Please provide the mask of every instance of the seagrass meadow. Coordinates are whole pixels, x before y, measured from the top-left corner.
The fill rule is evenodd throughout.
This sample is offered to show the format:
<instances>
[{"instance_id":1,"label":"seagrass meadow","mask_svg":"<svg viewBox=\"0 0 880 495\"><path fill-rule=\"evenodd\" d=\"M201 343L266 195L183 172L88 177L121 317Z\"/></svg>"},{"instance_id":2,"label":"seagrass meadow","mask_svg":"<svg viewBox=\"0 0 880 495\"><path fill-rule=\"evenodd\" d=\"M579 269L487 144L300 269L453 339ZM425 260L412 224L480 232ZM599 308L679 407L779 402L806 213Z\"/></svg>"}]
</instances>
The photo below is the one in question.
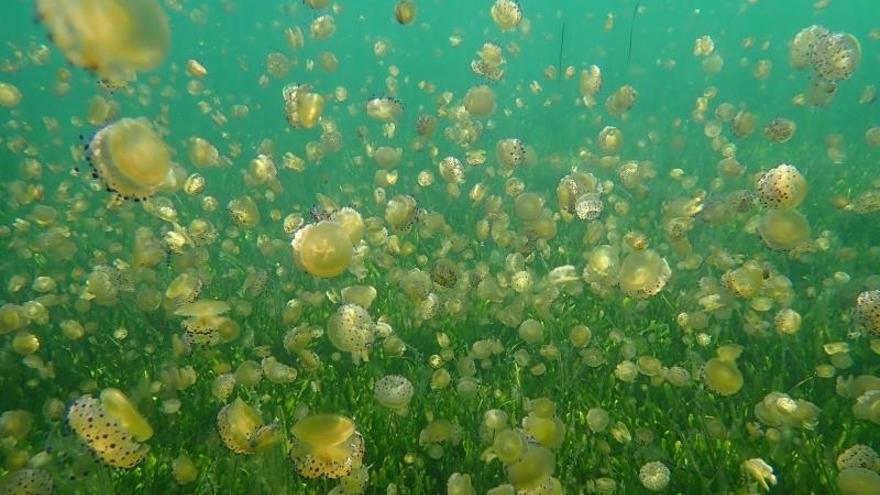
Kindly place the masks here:
<instances>
[{"instance_id":1,"label":"seagrass meadow","mask_svg":"<svg viewBox=\"0 0 880 495\"><path fill-rule=\"evenodd\" d=\"M880 495L880 17L877 0L5 0L0 15L0 475L0 495L97 494L544 495L679 494Z\"/></svg>"}]
</instances>

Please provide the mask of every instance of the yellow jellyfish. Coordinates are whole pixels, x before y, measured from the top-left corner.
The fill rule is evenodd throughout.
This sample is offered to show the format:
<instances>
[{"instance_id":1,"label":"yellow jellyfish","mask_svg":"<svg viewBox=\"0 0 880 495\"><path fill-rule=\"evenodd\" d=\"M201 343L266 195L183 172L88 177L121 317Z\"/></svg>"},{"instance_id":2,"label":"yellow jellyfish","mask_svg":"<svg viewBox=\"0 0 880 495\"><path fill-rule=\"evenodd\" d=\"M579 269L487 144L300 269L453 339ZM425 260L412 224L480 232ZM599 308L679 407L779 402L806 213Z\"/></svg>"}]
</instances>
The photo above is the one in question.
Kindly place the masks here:
<instances>
[{"instance_id":1,"label":"yellow jellyfish","mask_svg":"<svg viewBox=\"0 0 880 495\"><path fill-rule=\"evenodd\" d=\"M238 454L250 454L262 451L278 442L280 438L276 424L265 424L257 411L238 397L234 402L223 407L217 417L217 428L223 442L229 449Z\"/></svg>"},{"instance_id":2,"label":"yellow jellyfish","mask_svg":"<svg viewBox=\"0 0 880 495\"><path fill-rule=\"evenodd\" d=\"M875 471L869 469L858 467L851 467L841 471L838 475L836 481L837 487L842 495L873 495L880 492L880 475Z\"/></svg>"},{"instance_id":3,"label":"yellow jellyfish","mask_svg":"<svg viewBox=\"0 0 880 495\"><path fill-rule=\"evenodd\" d=\"M164 59L170 47L170 29L168 20L158 0L36 0L37 15L47 28L53 40L71 63L94 72L102 79L113 81L130 81L134 73L149 70L159 65Z\"/></svg>"},{"instance_id":4,"label":"yellow jellyfish","mask_svg":"<svg viewBox=\"0 0 880 495\"><path fill-rule=\"evenodd\" d=\"M336 414L314 414L300 420L292 426L293 439L290 444L290 455L295 464L297 472L305 478L324 478L337 479L352 473L352 469L361 466L364 454L364 441L351 418Z\"/></svg>"},{"instance_id":5,"label":"yellow jellyfish","mask_svg":"<svg viewBox=\"0 0 880 495\"><path fill-rule=\"evenodd\" d=\"M90 164L96 177L101 179L108 190L114 192L123 198L139 201L148 199L167 183L173 180L173 172L169 150L163 140L152 127L149 121L143 118L124 118L101 129L92 139L88 147Z\"/></svg>"},{"instance_id":6,"label":"yellow jellyfish","mask_svg":"<svg viewBox=\"0 0 880 495\"><path fill-rule=\"evenodd\" d=\"M350 353L354 363L359 364L361 360L368 361L371 347L375 338L376 326L370 314L363 308L355 304L345 304L340 307L329 320L327 326L327 335L332 344L341 351Z\"/></svg>"},{"instance_id":7,"label":"yellow jellyfish","mask_svg":"<svg viewBox=\"0 0 880 495\"><path fill-rule=\"evenodd\" d=\"M0 82L0 107L12 108L17 106L20 102L22 98L22 95L19 89L15 86L9 83Z\"/></svg>"},{"instance_id":8,"label":"yellow jellyfish","mask_svg":"<svg viewBox=\"0 0 880 495\"><path fill-rule=\"evenodd\" d=\"M471 88L465 96L464 101L465 108L469 114L475 117L485 117L490 115L495 111L496 105L496 93L488 86L484 85L480 85Z\"/></svg>"},{"instance_id":9,"label":"yellow jellyfish","mask_svg":"<svg viewBox=\"0 0 880 495\"><path fill-rule=\"evenodd\" d=\"M809 240L811 231L809 223L805 216L796 210L786 209L784 210L768 210L761 219L758 225L758 231L765 244L772 249L783 250L789 250L797 247Z\"/></svg>"},{"instance_id":10,"label":"yellow jellyfish","mask_svg":"<svg viewBox=\"0 0 880 495\"><path fill-rule=\"evenodd\" d=\"M555 460L551 451L544 447L536 446L527 449L519 460L507 466L506 467L507 476L510 483L514 485L517 489L527 493L541 484L545 479L553 474Z\"/></svg>"},{"instance_id":11,"label":"yellow jellyfish","mask_svg":"<svg viewBox=\"0 0 880 495\"><path fill-rule=\"evenodd\" d=\"M793 136L796 130L796 123L791 120L783 118L775 118L768 123L763 132L767 139L774 143L781 144L788 142Z\"/></svg>"},{"instance_id":12,"label":"yellow jellyfish","mask_svg":"<svg viewBox=\"0 0 880 495\"><path fill-rule=\"evenodd\" d=\"M298 231L293 239L292 244L295 262L313 276L321 278L331 278L342 274L351 264L353 251L352 240L349 234L343 226L338 223L330 221L322 221L317 224L308 225Z\"/></svg>"},{"instance_id":13,"label":"yellow jellyfish","mask_svg":"<svg viewBox=\"0 0 880 495\"><path fill-rule=\"evenodd\" d=\"M880 335L880 290L872 290L860 293L857 298L856 307L856 314L862 324L869 330L875 334Z\"/></svg>"},{"instance_id":14,"label":"yellow jellyfish","mask_svg":"<svg viewBox=\"0 0 880 495\"><path fill-rule=\"evenodd\" d=\"M631 296L641 298L647 298L655 295L661 291L669 279L672 273L667 261L656 252L650 249L630 253L622 262L619 275L619 284L622 291Z\"/></svg>"},{"instance_id":15,"label":"yellow jellyfish","mask_svg":"<svg viewBox=\"0 0 880 495\"><path fill-rule=\"evenodd\" d=\"M798 207L806 197L808 187L806 179L794 166L787 164L782 164L762 174L756 186L759 201L767 208L785 209Z\"/></svg>"},{"instance_id":16,"label":"yellow jellyfish","mask_svg":"<svg viewBox=\"0 0 880 495\"><path fill-rule=\"evenodd\" d=\"M417 14L417 6L415 2L411 0L400 0L395 7L395 18L398 23L404 25L408 25L414 22Z\"/></svg>"},{"instance_id":17,"label":"yellow jellyfish","mask_svg":"<svg viewBox=\"0 0 880 495\"><path fill-rule=\"evenodd\" d=\"M152 437L153 431L149 424L130 402L126 396L116 389L105 389L101 394L100 400L89 395L85 395L74 401L68 412L67 419L71 428L102 461L113 467L129 469L134 467L146 457L149 447L142 443Z\"/></svg>"},{"instance_id":18,"label":"yellow jellyfish","mask_svg":"<svg viewBox=\"0 0 880 495\"><path fill-rule=\"evenodd\" d=\"M400 416L406 416L409 404L414 394L414 388L411 382L405 377L398 375L387 375L376 382L374 386L374 398L382 405L390 409Z\"/></svg>"},{"instance_id":19,"label":"yellow jellyfish","mask_svg":"<svg viewBox=\"0 0 880 495\"><path fill-rule=\"evenodd\" d=\"M618 153L623 143L623 133L618 128L611 126L606 126L600 133L597 140L600 150L607 155L612 155Z\"/></svg>"},{"instance_id":20,"label":"yellow jellyfish","mask_svg":"<svg viewBox=\"0 0 880 495\"><path fill-rule=\"evenodd\" d=\"M367 115L373 119L385 122L395 121L402 113L403 109L401 102L398 99L391 97L384 96L372 98L367 101L366 107Z\"/></svg>"},{"instance_id":21,"label":"yellow jellyfish","mask_svg":"<svg viewBox=\"0 0 880 495\"><path fill-rule=\"evenodd\" d=\"M0 479L0 493L7 495L48 495L52 493L54 484L52 476L47 472L41 469L25 468L9 472Z\"/></svg>"},{"instance_id":22,"label":"yellow jellyfish","mask_svg":"<svg viewBox=\"0 0 880 495\"><path fill-rule=\"evenodd\" d=\"M709 359L703 368L703 378L707 387L714 392L722 396L728 396L736 394L743 387L743 377L736 365L736 360L742 352L743 348L737 345L728 345L717 348L716 353L717 357Z\"/></svg>"},{"instance_id":23,"label":"yellow jellyfish","mask_svg":"<svg viewBox=\"0 0 880 495\"><path fill-rule=\"evenodd\" d=\"M504 31L508 31L517 27L522 22L523 14L520 5L516 0L496 0L490 10L490 14L494 22Z\"/></svg>"}]
</instances>

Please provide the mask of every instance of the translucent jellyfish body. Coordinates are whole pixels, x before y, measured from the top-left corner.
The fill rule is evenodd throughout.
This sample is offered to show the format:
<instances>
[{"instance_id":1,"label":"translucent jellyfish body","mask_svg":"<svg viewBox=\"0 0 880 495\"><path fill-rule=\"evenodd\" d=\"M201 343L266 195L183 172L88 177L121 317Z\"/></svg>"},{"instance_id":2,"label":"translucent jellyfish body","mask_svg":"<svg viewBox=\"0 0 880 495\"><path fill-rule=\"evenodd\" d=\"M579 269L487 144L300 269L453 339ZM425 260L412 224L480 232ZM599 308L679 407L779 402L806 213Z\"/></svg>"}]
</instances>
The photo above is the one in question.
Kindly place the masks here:
<instances>
[{"instance_id":1,"label":"translucent jellyfish body","mask_svg":"<svg viewBox=\"0 0 880 495\"><path fill-rule=\"evenodd\" d=\"M795 210L787 209L783 210L768 210L762 217L758 225L758 232L766 245L772 249L787 250L796 248L810 239L811 228L808 221L804 215Z\"/></svg>"},{"instance_id":2,"label":"translucent jellyfish body","mask_svg":"<svg viewBox=\"0 0 880 495\"><path fill-rule=\"evenodd\" d=\"M153 429L123 393L116 389L108 388L102 392L99 400L87 394L73 402L67 414L68 424L81 440L104 462L113 467L129 469L137 465L146 457L149 447L143 443L153 435Z\"/></svg>"},{"instance_id":3,"label":"translucent jellyfish body","mask_svg":"<svg viewBox=\"0 0 880 495\"><path fill-rule=\"evenodd\" d=\"M370 314L362 307L355 304L346 304L341 306L328 321L327 334L331 342L337 349L351 354L352 360L355 364L369 360L369 354L375 337L376 327Z\"/></svg>"},{"instance_id":4,"label":"translucent jellyfish body","mask_svg":"<svg viewBox=\"0 0 880 495\"><path fill-rule=\"evenodd\" d=\"M873 290L871 291L865 291L859 294L856 301L856 314L862 325L875 334L880 335L880 290Z\"/></svg>"},{"instance_id":5,"label":"translucent jellyfish body","mask_svg":"<svg viewBox=\"0 0 880 495\"><path fill-rule=\"evenodd\" d=\"M651 491L659 492L663 490L668 486L670 479L670 469L660 461L654 461L644 464L639 471L639 479L643 487Z\"/></svg>"},{"instance_id":6,"label":"translucent jellyfish body","mask_svg":"<svg viewBox=\"0 0 880 495\"><path fill-rule=\"evenodd\" d=\"M351 264L353 249L351 238L345 228L338 223L330 221L322 221L317 224L308 225L297 232L292 242L294 258L298 265L315 277L324 278L331 278L342 274Z\"/></svg>"},{"instance_id":7,"label":"translucent jellyfish body","mask_svg":"<svg viewBox=\"0 0 880 495\"><path fill-rule=\"evenodd\" d=\"M705 365L703 371L703 380L708 388L719 395L726 396L736 394L743 387L743 377L736 364L736 360L742 352L742 347L737 345L729 345L720 347L716 351L717 357L711 358Z\"/></svg>"},{"instance_id":8,"label":"translucent jellyfish body","mask_svg":"<svg viewBox=\"0 0 880 495\"><path fill-rule=\"evenodd\" d=\"M37 0L36 5L38 16L49 31L55 43L71 63L95 72L100 78L111 81L129 81L135 72L152 69L163 61L170 47L170 27L166 16L157 0Z\"/></svg>"},{"instance_id":9,"label":"translucent jellyfish body","mask_svg":"<svg viewBox=\"0 0 880 495\"><path fill-rule=\"evenodd\" d=\"M397 414L403 416L407 414L409 404L414 394L414 388L411 382L405 377L398 375L387 375L376 382L374 386L374 396L377 401L385 407L389 408Z\"/></svg>"},{"instance_id":10,"label":"translucent jellyfish body","mask_svg":"<svg viewBox=\"0 0 880 495\"><path fill-rule=\"evenodd\" d=\"M0 494L7 495L50 495L53 491L54 482L52 476L47 472L41 469L24 468L11 472L0 478Z\"/></svg>"},{"instance_id":11,"label":"translucent jellyfish body","mask_svg":"<svg viewBox=\"0 0 880 495\"><path fill-rule=\"evenodd\" d=\"M125 118L103 128L95 134L89 145L89 162L95 175L103 182L107 189L127 199L144 200L152 196L173 179L172 166L169 151L163 140L146 119Z\"/></svg>"},{"instance_id":12,"label":"translucent jellyfish body","mask_svg":"<svg viewBox=\"0 0 880 495\"><path fill-rule=\"evenodd\" d=\"M217 428L224 445L237 454L251 454L262 451L280 441L277 424L266 425L257 411L238 397L236 400L222 408L217 416Z\"/></svg>"},{"instance_id":13,"label":"translucent jellyfish body","mask_svg":"<svg viewBox=\"0 0 880 495\"><path fill-rule=\"evenodd\" d=\"M632 297L647 298L655 295L661 291L671 276L671 270L666 260L655 251L648 249L631 253L622 262L619 275L619 282L621 290Z\"/></svg>"},{"instance_id":14,"label":"translucent jellyfish body","mask_svg":"<svg viewBox=\"0 0 880 495\"><path fill-rule=\"evenodd\" d=\"M322 477L337 479L350 474L353 468L361 466L364 454L364 442L353 421L345 416L334 414L314 414L299 420L292 428L293 437L290 444L290 455L299 474L307 478L317 478Z\"/></svg>"},{"instance_id":15,"label":"translucent jellyfish body","mask_svg":"<svg viewBox=\"0 0 880 495\"><path fill-rule=\"evenodd\" d=\"M807 182L803 175L793 165L782 164L764 173L759 179L756 187L759 201L767 208L778 209L789 209L798 207L806 197L808 187Z\"/></svg>"},{"instance_id":16,"label":"translucent jellyfish body","mask_svg":"<svg viewBox=\"0 0 880 495\"><path fill-rule=\"evenodd\" d=\"M494 22L504 31L508 31L517 27L522 22L523 14L520 5L516 0L496 0L490 10L490 14Z\"/></svg>"}]
</instances>

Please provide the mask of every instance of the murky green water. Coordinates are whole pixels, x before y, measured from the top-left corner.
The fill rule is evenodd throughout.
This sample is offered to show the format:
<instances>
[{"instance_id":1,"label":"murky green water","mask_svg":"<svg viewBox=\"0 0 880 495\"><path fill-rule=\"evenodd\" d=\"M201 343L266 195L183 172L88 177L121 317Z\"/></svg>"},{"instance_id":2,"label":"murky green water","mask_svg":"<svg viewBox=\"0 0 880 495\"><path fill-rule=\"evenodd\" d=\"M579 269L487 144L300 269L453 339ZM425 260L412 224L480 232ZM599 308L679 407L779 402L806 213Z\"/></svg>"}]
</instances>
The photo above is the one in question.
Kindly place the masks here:
<instances>
[{"instance_id":1,"label":"murky green water","mask_svg":"<svg viewBox=\"0 0 880 495\"><path fill-rule=\"evenodd\" d=\"M880 122L875 89L880 82L880 8L871 0L596 1L478 0L356 1L8 0L0 24L0 246L0 494L248 493L413 494L761 493L880 494L880 219Z\"/></svg>"}]
</instances>

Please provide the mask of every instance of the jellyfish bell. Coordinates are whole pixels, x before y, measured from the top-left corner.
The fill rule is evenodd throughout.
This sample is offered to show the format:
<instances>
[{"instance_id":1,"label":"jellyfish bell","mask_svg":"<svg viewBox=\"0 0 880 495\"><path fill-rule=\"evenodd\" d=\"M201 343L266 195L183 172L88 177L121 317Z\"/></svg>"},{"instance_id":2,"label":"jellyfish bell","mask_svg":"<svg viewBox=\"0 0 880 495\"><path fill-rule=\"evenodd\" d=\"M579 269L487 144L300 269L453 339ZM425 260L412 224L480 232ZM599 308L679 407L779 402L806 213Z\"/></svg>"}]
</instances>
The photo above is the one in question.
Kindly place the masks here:
<instances>
[{"instance_id":1,"label":"jellyfish bell","mask_svg":"<svg viewBox=\"0 0 880 495\"><path fill-rule=\"evenodd\" d=\"M796 130L796 123L791 120L783 118L777 118L770 121L764 129L764 134L767 139L774 143L781 144L788 142L794 135Z\"/></svg>"},{"instance_id":2,"label":"jellyfish bell","mask_svg":"<svg viewBox=\"0 0 880 495\"><path fill-rule=\"evenodd\" d=\"M126 199L146 200L164 187L167 182L175 180L169 151L164 141L152 127L148 120L141 118L124 118L99 130L92 139L88 147L90 164L95 176L103 182L107 189Z\"/></svg>"},{"instance_id":3,"label":"jellyfish bell","mask_svg":"<svg viewBox=\"0 0 880 495\"><path fill-rule=\"evenodd\" d=\"M782 164L762 174L758 182L756 188L759 200L766 208L783 209L796 208L805 200L808 188L807 181L797 168L788 164Z\"/></svg>"},{"instance_id":4,"label":"jellyfish bell","mask_svg":"<svg viewBox=\"0 0 880 495\"><path fill-rule=\"evenodd\" d=\"M376 382L374 386L374 397L383 406L390 409L399 415L403 416L407 413L409 404L414 394L414 388L411 382L405 377L398 375L387 375Z\"/></svg>"},{"instance_id":5,"label":"jellyfish bell","mask_svg":"<svg viewBox=\"0 0 880 495\"><path fill-rule=\"evenodd\" d=\"M24 468L11 471L0 478L0 493L7 495L47 495L53 493L54 481L52 475L42 469L34 468Z\"/></svg>"},{"instance_id":6,"label":"jellyfish bell","mask_svg":"<svg viewBox=\"0 0 880 495\"><path fill-rule=\"evenodd\" d=\"M400 0L395 6L395 20L402 25L408 25L413 23L417 14L417 6L415 2L411 0Z\"/></svg>"},{"instance_id":7,"label":"jellyfish bell","mask_svg":"<svg viewBox=\"0 0 880 495\"><path fill-rule=\"evenodd\" d=\"M639 298L647 298L655 295L661 291L671 276L671 271L666 260L655 251L648 249L630 253L623 261L620 268L619 281L620 288L627 294Z\"/></svg>"},{"instance_id":8,"label":"jellyfish bell","mask_svg":"<svg viewBox=\"0 0 880 495\"><path fill-rule=\"evenodd\" d=\"M490 14L494 22L504 31L509 31L519 26L523 18L523 14L519 3L515 0L496 0L490 10Z\"/></svg>"},{"instance_id":9,"label":"jellyfish bell","mask_svg":"<svg viewBox=\"0 0 880 495\"><path fill-rule=\"evenodd\" d=\"M790 250L796 248L809 240L811 231L809 223L805 216L796 210L790 209L783 210L768 210L760 219L757 230L766 245L772 249L783 250Z\"/></svg>"},{"instance_id":10,"label":"jellyfish bell","mask_svg":"<svg viewBox=\"0 0 880 495\"><path fill-rule=\"evenodd\" d=\"M469 114L475 117L485 117L490 115L495 111L496 105L496 94L488 85L480 85L471 88L466 95L464 99L465 108Z\"/></svg>"},{"instance_id":11,"label":"jellyfish bell","mask_svg":"<svg viewBox=\"0 0 880 495\"><path fill-rule=\"evenodd\" d=\"M136 72L149 70L159 65L164 59L170 48L170 29L168 20L158 0L38 0L36 4L37 16L47 28L53 40L72 64L95 72L101 79L129 81Z\"/></svg>"},{"instance_id":12,"label":"jellyfish bell","mask_svg":"<svg viewBox=\"0 0 880 495\"><path fill-rule=\"evenodd\" d=\"M150 448L141 442L152 437L152 430L146 421L122 393L114 389L108 389L101 393L101 400L88 395L84 395L72 403L67 415L67 421L71 428L102 461L113 467L130 469L142 462Z\"/></svg>"},{"instance_id":13,"label":"jellyfish bell","mask_svg":"<svg viewBox=\"0 0 880 495\"><path fill-rule=\"evenodd\" d=\"M223 407L217 415L216 426L224 445L237 454L252 454L262 451L275 444L280 440L277 425L264 423L258 411L239 398L232 402Z\"/></svg>"},{"instance_id":14,"label":"jellyfish bell","mask_svg":"<svg viewBox=\"0 0 880 495\"><path fill-rule=\"evenodd\" d=\"M403 110L401 102L396 98L388 96L370 98L367 102L366 107L367 115L372 118L379 121L388 122L394 121L402 114Z\"/></svg>"},{"instance_id":15,"label":"jellyfish bell","mask_svg":"<svg viewBox=\"0 0 880 495\"><path fill-rule=\"evenodd\" d=\"M865 291L859 294L856 301L856 314L861 324L876 335L880 335L880 290Z\"/></svg>"},{"instance_id":16,"label":"jellyfish bell","mask_svg":"<svg viewBox=\"0 0 880 495\"><path fill-rule=\"evenodd\" d=\"M352 473L352 469L361 465L364 453L364 445L363 438L350 418L336 414L313 414L298 421L291 429L293 436L290 443L290 455L295 464L297 472L305 478L316 478L323 477L337 479Z\"/></svg>"},{"instance_id":17,"label":"jellyfish bell","mask_svg":"<svg viewBox=\"0 0 880 495\"><path fill-rule=\"evenodd\" d=\"M322 221L316 224L308 225L297 231L292 242L294 258L298 265L313 276L320 278L333 278L343 273L348 268L352 261L353 249L351 237L344 227L338 223L330 221Z\"/></svg>"},{"instance_id":18,"label":"jellyfish bell","mask_svg":"<svg viewBox=\"0 0 880 495\"><path fill-rule=\"evenodd\" d=\"M350 354L354 363L358 364L362 361L368 361L370 352L377 332L377 327L369 313L362 307L355 304L344 304L329 318L327 326L327 335L331 343L339 350Z\"/></svg>"}]
</instances>

